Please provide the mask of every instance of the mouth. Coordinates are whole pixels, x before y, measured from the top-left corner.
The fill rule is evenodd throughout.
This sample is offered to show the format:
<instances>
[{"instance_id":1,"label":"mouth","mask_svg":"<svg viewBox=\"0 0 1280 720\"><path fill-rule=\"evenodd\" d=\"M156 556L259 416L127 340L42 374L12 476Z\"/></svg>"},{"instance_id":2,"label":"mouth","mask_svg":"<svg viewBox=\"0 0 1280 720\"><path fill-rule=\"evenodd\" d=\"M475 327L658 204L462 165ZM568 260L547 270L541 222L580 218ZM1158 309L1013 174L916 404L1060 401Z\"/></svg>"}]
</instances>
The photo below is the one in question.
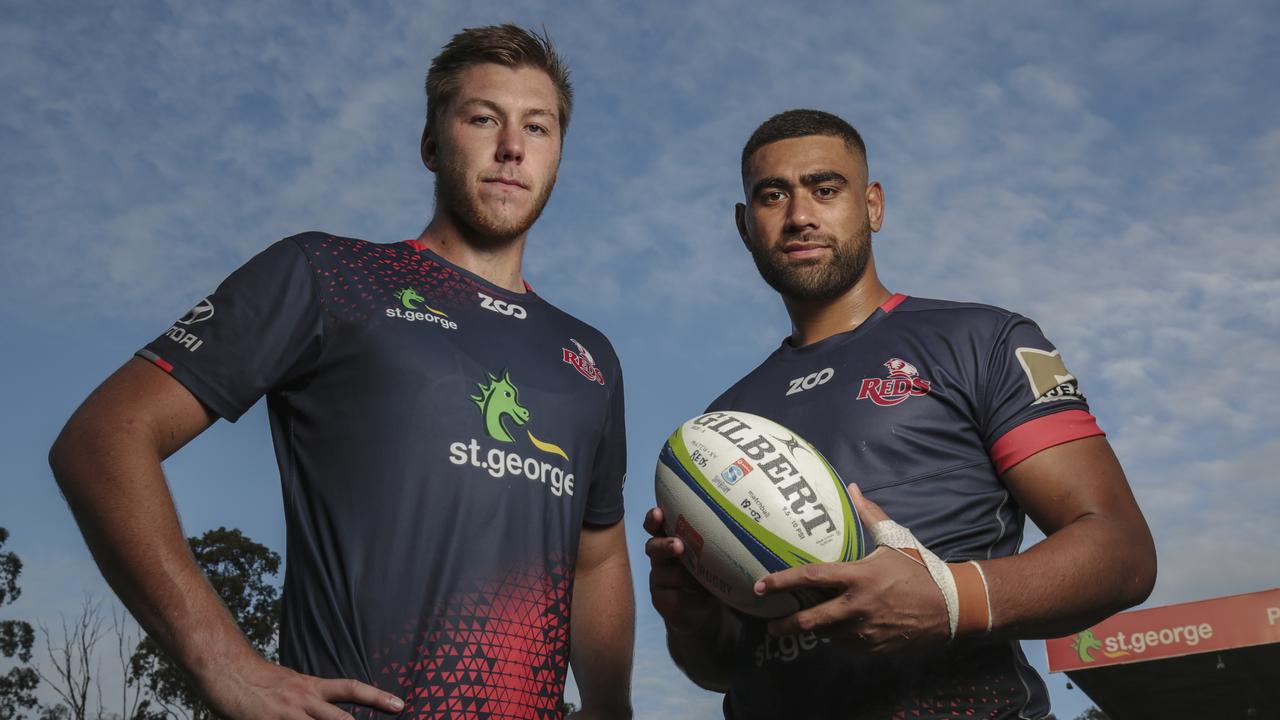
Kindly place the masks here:
<instances>
[{"instance_id":1,"label":"mouth","mask_svg":"<svg viewBox=\"0 0 1280 720\"><path fill-rule=\"evenodd\" d=\"M825 253L829 252L830 246L825 243L802 241L792 241L785 243L782 247L783 254L790 258L797 259L808 259L820 257Z\"/></svg>"},{"instance_id":2,"label":"mouth","mask_svg":"<svg viewBox=\"0 0 1280 720\"><path fill-rule=\"evenodd\" d=\"M487 185L513 189L520 189L529 190L528 185L516 178L499 176L482 178L482 182Z\"/></svg>"}]
</instances>

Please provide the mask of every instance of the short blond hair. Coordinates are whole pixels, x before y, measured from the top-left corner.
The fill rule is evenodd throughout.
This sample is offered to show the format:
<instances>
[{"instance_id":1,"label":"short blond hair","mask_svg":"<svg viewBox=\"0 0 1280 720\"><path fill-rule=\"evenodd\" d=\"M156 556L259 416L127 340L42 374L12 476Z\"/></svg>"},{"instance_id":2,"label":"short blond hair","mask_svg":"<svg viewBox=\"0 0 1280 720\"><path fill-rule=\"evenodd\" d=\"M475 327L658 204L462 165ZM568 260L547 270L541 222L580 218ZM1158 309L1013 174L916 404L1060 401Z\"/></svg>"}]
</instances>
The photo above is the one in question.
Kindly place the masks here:
<instances>
[{"instance_id":1,"label":"short blond hair","mask_svg":"<svg viewBox=\"0 0 1280 720\"><path fill-rule=\"evenodd\" d=\"M425 83L427 102L426 122L424 137L432 133L434 123L457 93L460 75L467 68L477 64L492 63L511 68L530 67L542 70L549 76L557 90L559 119L561 138L566 133L572 111L573 92L566 63L557 53L545 29L540 35L511 24L499 25L465 29L454 35L432 62Z\"/></svg>"}]
</instances>

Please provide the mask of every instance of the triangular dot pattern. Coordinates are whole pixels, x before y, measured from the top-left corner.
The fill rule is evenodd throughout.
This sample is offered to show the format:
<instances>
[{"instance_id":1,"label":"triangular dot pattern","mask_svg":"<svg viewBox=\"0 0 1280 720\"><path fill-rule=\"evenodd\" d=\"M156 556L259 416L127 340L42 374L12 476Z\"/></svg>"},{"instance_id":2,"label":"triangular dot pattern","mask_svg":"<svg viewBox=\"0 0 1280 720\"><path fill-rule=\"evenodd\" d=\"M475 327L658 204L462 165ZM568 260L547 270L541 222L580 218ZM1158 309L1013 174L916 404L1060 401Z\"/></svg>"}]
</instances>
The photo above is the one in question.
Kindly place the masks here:
<instances>
[{"instance_id":1,"label":"triangular dot pattern","mask_svg":"<svg viewBox=\"0 0 1280 720\"><path fill-rule=\"evenodd\" d=\"M422 621L422 629L395 637L396 646L378 654L383 677L377 685L400 688L407 707L396 717L414 720L561 720L560 708L568 665L570 592L572 585L572 566L547 567L541 565L510 568L501 578L454 593L446 605Z\"/></svg>"}]
</instances>

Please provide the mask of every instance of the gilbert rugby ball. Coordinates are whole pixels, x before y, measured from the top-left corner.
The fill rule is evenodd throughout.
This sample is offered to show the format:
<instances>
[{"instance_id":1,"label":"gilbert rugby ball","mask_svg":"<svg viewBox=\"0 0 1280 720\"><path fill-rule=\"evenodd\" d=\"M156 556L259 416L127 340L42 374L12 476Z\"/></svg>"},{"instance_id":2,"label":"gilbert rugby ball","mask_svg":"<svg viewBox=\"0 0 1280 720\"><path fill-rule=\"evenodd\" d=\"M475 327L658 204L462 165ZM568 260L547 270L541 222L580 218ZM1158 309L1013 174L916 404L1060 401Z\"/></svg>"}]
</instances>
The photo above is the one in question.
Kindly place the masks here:
<instances>
[{"instance_id":1,"label":"gilbert rugby ball","mask_svg":"<svg viewBox=\"0 0 1280 720\"><path fill-rule=\"evenodd\" d=\"M685 422L670 436L660 455L656 470L656 500L663 513L666 534L681 538L686 548L682 558L688 570L715 596L732 608L753 616L771 618L787 615L827 599L823 591L809 590L758 597L753 591L754 583L769 573L813 563L859 560L866 552L863 530L841 478L816 448L776 422L748 413L729 411L704 414Z\"/></svg>"}]
</instances>

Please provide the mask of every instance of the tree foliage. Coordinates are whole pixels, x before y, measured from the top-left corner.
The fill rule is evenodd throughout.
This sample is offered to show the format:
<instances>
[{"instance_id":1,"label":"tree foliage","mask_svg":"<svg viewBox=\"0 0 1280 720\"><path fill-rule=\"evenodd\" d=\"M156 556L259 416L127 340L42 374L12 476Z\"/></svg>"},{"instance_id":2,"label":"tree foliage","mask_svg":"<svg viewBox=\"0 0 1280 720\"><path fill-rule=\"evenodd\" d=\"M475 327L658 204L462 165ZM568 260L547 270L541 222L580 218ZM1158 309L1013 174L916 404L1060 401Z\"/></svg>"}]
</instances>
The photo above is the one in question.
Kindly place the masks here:
<instances>
[{"instance_id":1,"label":"tree foliage","mask_svg":"<svg viewBox=\"0 0 1280 720\"><path fill-rule=\"evenodd\" d=\"M17 716L20 710L33 708L36 703L34 691L40 680L35 670L27 665L31 658L34 641L34 630L29 623L17 620L0 620L0 656L16 661L17 665L0 677L0 720L8 720ZM16 552L0 552L0 608L13 602L22 594L18 582L23 566ZM8 539L9 532L0 526L0 551Z\"/></svg>"},{"instance_id":2,"label":"tree foliage","mask_svg":"<svg viewBox=\"0 0 1280 720\"><path fill-rule=\"evenodd\" d=\"M1084 711L1084 712L1077 716L1075 720L1110 720L1107 714L1095 706L1091 706Z\"/></svg>"},{"instance_id":3,"label":"tree foliage","mask_svg":"<svg viewBox=\"0 0 1280 720\"><path fill-rule=\"evenodd\" d=\"M279 572L280 555L245 536L237 529L219 528L188 540L196 561L250 643L267 658L274 661L276 657L281 606L279 589L269 580ZM158 644L147 637L139 644L130 661L130 677L145 684L153 699L168 713L197 719L214 717L211 709L205 704L185 673L164 655Z\"/></svg>"}]
</instances>

